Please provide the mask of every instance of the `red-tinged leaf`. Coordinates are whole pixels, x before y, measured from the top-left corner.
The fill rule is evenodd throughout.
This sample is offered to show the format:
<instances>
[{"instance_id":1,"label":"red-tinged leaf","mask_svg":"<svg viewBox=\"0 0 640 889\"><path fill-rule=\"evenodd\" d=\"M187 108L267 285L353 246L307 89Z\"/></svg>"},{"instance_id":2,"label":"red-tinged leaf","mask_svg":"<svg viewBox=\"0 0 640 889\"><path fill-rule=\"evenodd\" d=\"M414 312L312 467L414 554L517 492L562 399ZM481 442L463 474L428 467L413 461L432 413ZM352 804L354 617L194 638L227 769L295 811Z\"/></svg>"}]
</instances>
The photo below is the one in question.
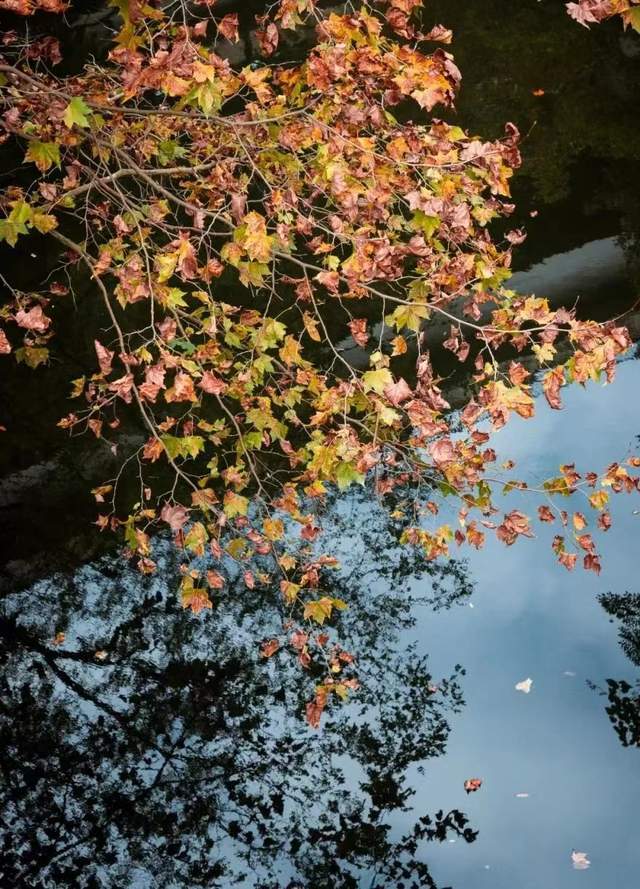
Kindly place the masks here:
<instances>
[{"instance_id":1,"label":"red-tinged leaf","mask_svg":"<svg viewBox=\"0 0 640 889\"><path fill-rule=\"evenodd\" d=\"M12 350L11 345L4 331L0 328L0 354L9 354Z\"/></svg>"},{"instance_id":2,"label":"red-tinged leaf","mask_svg":"<svg viewBox=\"0 0 640 889\"><path fill-rule=\"evenodd\" d=\"M280 648L280 644L277 639L273 639L263 643L261 647L261 656L265 658L269 658L275 654Z\"/></svg>"},{"instance_id":3,"label":"red-tinged leaf","mask_svg":"<svg viewBox=\"0 0 640 889\"><path fill-rule=\"evenodd\" d=\"M108 349L97 340L94 340L94 345L100 369L103 376L106 376L110 374L112 369L112 361L114 356L114 352Z\"/></svg>"},{"instance_id":4,"label":"red-tinged leaf","mask_svg":"<svg viewBox=\"0 0 640 889\"><path fill-rule=\"evenodd\" d=\"M88 427L98 439L101 437L103 421L98 419L90 419L86 422Z\"/></svg>"},{"instance_id":5,"label":"red-tinged leaf","mask_svg":"<svg viewBox=\"0 0 640 889\"><path fill-rule=\"evenodd\" d=\"M354 340L360 347L364 348L368 342L369 336L367 329L367 323L366 319L352 319L348 325L351 333Z\"/></svg>"},{"instance_id":6,"label":"red-tinged leaf","mask_svg":"<svg viewBox=\"0 0 640 889\"><path fill-rule=\"evenodd\" d=\"M592 555L595 551L595 546L590 533L575 537L581 548Z\"/></svg>"},{"instance_id":7,"label":"red-tinged leaf","mask_svg":"<svg viewBox=\"0 0 640 889\"><path fill-rule=\"evenodd\" d=\"M274 23L269 23L265 29L256 30L256 36L258 40L262 54L267 57L273 54L278 46L279 38L279 33L277 27Z\"/></svg>"},{"instance_id":8,"label":"red-tinged leaf","mask_svg":"<svg viewBox=\"0 0 640 889\"><path fill-rule=\"evenodd\" d=\"M327 700L327 692L322 686L317 689L314 699L306 704L306 719L309 725L313 728L319 728L322 714L326 706Z\"/></svg>"},{"instance_id":9,"label":"red-tinged leaf","mask_svg":"<svg viewBox=\"0 0 640 889\"><path fill-rule=\"evenodd\" d=\"M552 522L555 520L555 516L551 509L545 505L538 506L538 516L541 522Z\"/></svg>"},{"instance_id":10,"label":"red-tinged leaf","mask_svg":"<svg viewBox=\"0 0 640 889\"><path fill-rule=\"evenodd\" d=\"M315 280L317 280L329 291L333 293L338 293L340 280L338 273L334 271L323 271L315 275Z\"/></svg>"},{"instance_id":11,"label":"red-tinged leaf","mask_svg":"<svg viewBox=\"0 0 640 889\"><path fill-rule=\"evenodd\" d=\"M598 554L593 553L589 553L583 557L583 565L586 570L590 570L595 572L596 574L600 574L601 570L601 566Z\"/></svg>"},{"instance_id":12,"label":"red-tinged leaf","mask_svg":"<svg viewBox=\"0 0 640 889\"><path fill-rule=\"evenodd\" d=\"M389 385L384 388L384 394L390 403L398 407L400 404L413 396L413 392L407 383L401 376L396 382Z\"/></svg>"},{"instance_id":13,"label":"red-tinged leaf","mask_svg":"<svg viewBox=\"0 0 640 889\"><path fill-rule=\"evenodd\" d=\"M132 399L132 392L134 379L132 374L128 373L109 384L108 389L113 392L127 403L131 403Z\"/></svg>"},{"instance_id":14,"label":"red-tinged leaf","mask_svg":"<svg viewBox=\"0 0 640 889\"><path fill-rule=\"evenodd\" d=\"M239 42L239 18L238 13L231 13L224 16L217 24L218 32L231 42Z\"/></svg>"},{"instance_id":15,"label":"red-tinged leaf","mask_svg":"<svg viewBox=\"0 0 640 889\"><path fill-rule=\"evenodd\" d=\"M212 603L205 589L201 588L196 588L191 585L184 587L181 594L181 604L184 609L190 609L194 614L198 614L202 611L208 609L212 609Z\"/></svg>"},{"instance_id":16,"label":"red-tinged leaf","mask_svg":"<svg viewBox=\"0 0 640 889\"><path fill-rule=\"evenodd\" d=\"M243 572L243 576L244 582L248 589L255 589L255 578L252 572L248 570Z\"/></svg>"},{"instance_id":17,"label":"red-tinged leaf","mask_svg":"<svg viewBox=\"0 0 640 889\"><path fill-rule=\"evenodd\" d=\"M147 441L144 447L142 456L144 460L148 460L153 463L165 454L165 448L160 439L152 438Z\"/></svg>"},{"instance_id":18,"label":"red-tinged leaf","mask_svg":"<svg viewBox=\"0 0 640 889\"><path fill-rule=\"evenodd\" d=\"M18 325L23 328L38 333L45 333L51 323L51 319L44 315L41 306L34 306L28 312L21 309L16 312L15 316L15 320Z\"/></svg>"},{"instance_id":19,"label":"red-tinged leaf","mask_svg":"<svg viewBox=\"0 0 640 889\"><path fill-rule=\"evenodd\" d=\"M206 578L209 586L214 589L222 589L224 585L225 581L224 577L218 572L214 570L208 570L206 573Z\"/></svg>"},{"instance_id":20,"label":"red-tinged leaf","mask_svg":"<svg viewBox=\"0 0 640 889\"><path fill-rule=\"evenodd\" d=\"M467 541L475 548L479 550L483 547L485 540L485 534L477 528L476 523L472 521L469 524L466 531Z\"/></svg>"},{"instance_id":21,"label":"red-tinged leaf","mask_svg":"<svg viewBox=\"0 0 640 889\"><path fill-rule=\"evenodd\" d=\"M587 526L587 521L584 515L580 512L573 513L573 522L574 528L578 531L582 530Z\"/></svg>"},{"instance_id":22,"label":"red-tinged leaf","mask_svg":"<svg viewBox=\"0 0 640 889\"><path fill-rule=\"evenodd\" d=\"M180 372L176 374L173 387L167 389L164 396L167 402L177 402L182 401L197 402L198 398L194 388L194 383L192 378L188 373Z\"/></svg>"},{"instance_id":23,"label":"red-tinged leaf","mask_svg":"<svg viewBox=\"0 0 640 889\"><path fill-rule=\"evenodd\" d=\"M440 466L451 462L456 459L456 454L453 442L448 438L442 438L429 446L429 452L436 464Z\"/></svg>"},{"instance_id":24,"label":"red-tinged leaf","mask_svg":"<svg viewBox=\"0 0 640 889\"><path fill-rule=\"evenodd\" d=\"M552 409L559 410L562 406L560 396L560 389L564 384L565 381L564 368L559 366L554 368L543 376L543 390L546 398Z\"/></svg>"},{"instance_id":25,"label":"red-tinged leaf","mask_svg":"<svg viewBox=\"0 0 640 889\"><path fill-rule=\"evenodd\" d=\"M206 393L214 395L221 395L226 391L227 385L223 380L209 371L205 371L202 377L198 383L198 386L203 389Z\"/></svg>"},{"instance_id":26,"label":"red-tinged leaf","mask_svg":"<svg viewBox=\"0 0 640 889\"><path fill-rule=\"evenodd\" d=\"M577 560L577 553L570 553L564 552L558 554L558 561L568 570L574 570Z\"/></svg>"},{"instance_id":27,"label":"red-tinged leaf","mask_svg":"<svg viewBox=\"0 0 640 889\"><path fill-rule=\"evenodd\" d=\"M309 635L305 632L300 630L296 630L291 634L290 641L292 645L296 650L301 651L307 644L309 640Z\"/></svg>"},{"instance_id":28,"label":"red-tinged leaf","mask_svg":"<svg viewBox=\"0 0 640 889\"><path fill-rule=\"evenodd\" d=\"M530 375L529 371L520 363L512 361L509 366L509 377L514 386L520 386Z\"/></svg>"},{"instance_id":29,"label":"red-tinged leaf","mask_svg":"<svg viewBox=\"0 0 640 889\"><path fill-rule=\"evenodd\" d=\"M482 779L476 778L471 778L464 781L464 789L467 794L478 791L482 785L483 782Z\"/></svg>"},{"instance_id":30,"label":"red-tinged leaf","mask_svg":"<svg viewBox=\"0 0 640 889\"><path fill-rule=\"evenodd\" d=\"M181 530L188 520L189 512L185 507L178 505L172 506L166 503L162 509L160 515L161 519L171 526L172 531L177 532Z\"/></svg>"},{"instance_id":31,"label":"red-tinged leaf","mask_svg":"<svg viewBox=\"0 0 640 889\"><path fill-rule=\"evenodd\" d=\"M445 44L449 44L452 42L453 32L440 24L433 27L423 38L428 41L440 42Z\"/></svg>"},{"instance_id":32,"label":"red-tinged leaf","mask_svg":"<svg viewBox=\"0 0 640 889\"><path fill-rule=\"evenodd\" d=\"M170 342L171 340L175 339L177 331L177 322L172 318L168 317L156 325L161 338L166 342Z\"/></svg>"},{"instance_id":33,"label":"red-tinged leaf","mask_svg":"<svg viewBox=\"0 0 640 889\"><path fill-rule=\"evenodd\" d=\"M303 525L301 532L301 537L307 541L311 541L315 540L319 533L321 529L317 526L315 526L312 522L308 522Z\"/></svg>"},{"instance_id":34,"label":"red-tinged leaf","mask_svg":"<svg viewBox=\"0 0 640 889\"><path fill-rule=\"evenodd\" d=\"M606 531L611 527L612 523L611 516L609 512L605 511L598 516L597 522L598 526L601 530Z\"/></svg>"},{"instance_id":35,"label":"red-tinged leaf","mask_svg":"<svg viewBox=\"0 0 640 889\"><path fill-rule=\"evenodd\" d=\"M519 536L533 537L528 517L518 510L514 510L504 516L503 522L496 530L496 534L500 540L509 546L513 544Z\"/></svg>"}]
</instances>

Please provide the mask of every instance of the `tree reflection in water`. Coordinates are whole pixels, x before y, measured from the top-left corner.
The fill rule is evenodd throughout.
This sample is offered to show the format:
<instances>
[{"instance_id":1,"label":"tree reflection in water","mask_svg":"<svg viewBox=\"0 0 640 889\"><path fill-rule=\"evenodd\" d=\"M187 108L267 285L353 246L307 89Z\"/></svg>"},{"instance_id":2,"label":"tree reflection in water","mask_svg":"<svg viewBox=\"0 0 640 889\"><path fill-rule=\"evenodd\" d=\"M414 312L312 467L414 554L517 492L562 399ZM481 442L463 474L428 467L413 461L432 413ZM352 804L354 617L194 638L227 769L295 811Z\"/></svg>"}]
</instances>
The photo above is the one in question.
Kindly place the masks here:
<instances>
[{"instance_id":1,"label":"tree reflection in water","mask_svg":"<svg viewBox=\"0 0 640 889\"><path fill-rule=\"evenodd\" d=\"M3 751L2 822L0 883L7 886L147 887L240 886L280 889L287 887L434 887L425 859L424 842L458 835L470 843L476 837L460 810L425 813L421 799L414 809L407 771L444 752L449 732L448 715L462 707L459 666L448 679L434 681L424 658L399 637L415 623L411 612L418 604L447 608L470 592L463 564L452 561L440 566L421 564L419 556L392 543L396 539L375 508L362 499L347 516L344 504L336 512L333 528L345 554L342 570L326 578L325 586L350 602L339 626L341 644L358 655L358 676L363 686L349 704L327 710L321 731L311 730L301 718L315 678L283 650L266 662L259 654L259 642L277 631L277 589L247 589L232 581L211 610L196 617L181 609L175 595L177 569L168 546L160 577L143 578L108 557L67 577L57 576L5 601L1 626L2 685L0 721ZM56 646L51 638L62 629L66 639ZM411 587L428 590L420 599L411 594Z\"/></svg>"},{"instance_id":2,"label":"tree reflection in water","mask_svg":"<svg viewBox=\"0 0 640 889\"><path fill-rule=\"evenodd\" d=\"M634 683L610 678L606 680L608 703L606 711L623 746L640 746L640 679L636 679ZM620 622L619 633L619 643L625 654L635 666L640 667L640 594L627 592L623 594L606 593L599 597L600 603L609 615Z\"/></svg>"}]
</instances>

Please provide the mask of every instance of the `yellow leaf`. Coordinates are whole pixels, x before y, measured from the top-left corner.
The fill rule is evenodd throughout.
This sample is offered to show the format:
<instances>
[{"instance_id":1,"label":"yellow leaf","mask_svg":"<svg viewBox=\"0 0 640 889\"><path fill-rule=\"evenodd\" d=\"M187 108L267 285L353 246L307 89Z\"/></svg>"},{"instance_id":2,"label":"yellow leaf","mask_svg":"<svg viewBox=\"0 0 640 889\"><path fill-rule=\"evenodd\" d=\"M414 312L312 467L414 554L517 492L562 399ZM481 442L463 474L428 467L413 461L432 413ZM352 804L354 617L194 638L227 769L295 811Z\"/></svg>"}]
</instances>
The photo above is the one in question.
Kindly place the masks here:
<instances>
[{"instance_id":1,"label":"yellow leaf","mask_svg":"<svg viewBox=\"0 0 640 889\"><path fill-rule=\"evenodd\" d=\"M365 391L372 390L381 395L383 394L385 388L393 383L393 377L390 371L384 367L377 370L368 371L363 374L363 382Z\"/></svg>"},{"instance_id":2,"label":"yellow leaf","mask_svg":"<svg viewBox=\"0 0 640 889\"><path fill-rule=\"evenodd\" d=\"M283 522L279 519L266 518L263 523L263 530L265 535L269 540L274 541L280 540L283 536L284 532L284 527Z\"/></svg>"},{"instance_id":3,"label":"yellow leaf","mask_svg":"<svg viewBox=\"0 0 640 889\"><path fill-rule=\"evenodd\" d=\"M225 515L230 519L239 515L246 516L248 509L249 502L247 498L233 492L227 492L224 497L224 505L223 507Z\"/></svg>"},{"instance_id":4,"label":"yellow leaf","mask_svg":"<svg viewBox=\"0 0 640 889\"><path fill-rule=\"evenodd\" d=\"M315 318L309 313L305 311L303 314L303 322L306 330L311 339L317 342L321 342L321 337L318 328L318 324Z\"/></svg>"}]
</instances>

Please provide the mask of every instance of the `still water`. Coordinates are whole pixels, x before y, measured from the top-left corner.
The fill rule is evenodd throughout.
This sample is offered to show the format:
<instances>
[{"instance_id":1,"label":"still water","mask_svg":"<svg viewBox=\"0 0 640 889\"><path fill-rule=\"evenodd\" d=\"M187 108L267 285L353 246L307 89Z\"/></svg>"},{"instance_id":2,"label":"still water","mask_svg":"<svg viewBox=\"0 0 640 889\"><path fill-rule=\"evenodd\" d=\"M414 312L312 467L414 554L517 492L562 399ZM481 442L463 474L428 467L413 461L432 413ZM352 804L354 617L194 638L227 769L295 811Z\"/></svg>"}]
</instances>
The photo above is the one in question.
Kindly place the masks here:
<instances>
[{"instance_id":1,"label":"still water","mask_svg":"<svg viewBox=\"0 0 640 889\"><path fill-rule=\"evenodd\" d=\"M144 580L110 557L7 597L2 609L2 851L3 885L106 887L415 887L522 889L614 886L635 889L639 862L636 829L640 784L638 687L618 694L609 720L606 680L640 680L640 600L627 595L626 655L599 594L637 592L640 498L620 495L612 501L613 526L602 543L603 573L568 572L554 561L546 528L509 549L491 540L465 563L453 559L429 571L395 544L379 510L362 494L335 501L325 522L344 563L332 590L351 604L339 625L341 644L357 653L362 688L347 705L332 708L320 732L307 728L300 715L313 686L289 654L280 653L267 663L258 656L256 641L278 632L275 590L248 591L232 578L210 613L186 615L176 602L177 568L167 550L159 577ZM517 421L493 437L499 456L510 454L530 481L551 475L570 456L579 468L603 468L637 443L640 362L622 361L615 384L567 391L565 412L552 412L540 398L536 421ZM585 852L592 866L579 871L572 867L571 851ZM466 796L463 785L467 778L481 778L481 790ZM514 508L529 494L511 494L504 501ZM514 686L532 679L528 694Z\"/></svg>"},{"instance_id":2,"label":"still water","mask_svg":"<svg viewBox=\"0 0 640 889\"><path fill-rule=\"evenodd\" d=\"M463 807L481 833L473 845L452 844L432 851L433 873L455 887L517 889L614 886L625 889L637 887L640 856L637 840L638 799L640 792L640 749L622 746L604 710L606 702L587 682L606 688L606 678L637 680L639 671L618 645L617 628L598 601L598 593L638 592L639 504L636 497L614 503L614 524L603 544L603 570L599 577L579 570L569 573L550 557L551 531L512 549L490 540L485 549L469 558L475 590L467 606L436 614L423 614L419 621L420 646L429 651L434 672L446 670L457 657L467 669L464 685L467 707L453 722L447 755L431 764L421 792ZM634 360L621 366L614 386L568 392L566 413L554 412L539 403L536 425L517 423L494 436L503 453L513 456L532 478L550 475L570 454L578 466L604 467L632 445L640 427L640 364ZM588 851L592 868L579 874L571 869L571 850ZM482 790L465 800L461 779L476 775L484 779ZM514 685L527 678L534 680L529 695L516 691Z\"/></svg>"},{"instance_id":3,"label":"still water","mask_svg":"<svg viewBox=\"0 0 640 889\"><path fill-rule=\"evenodd\" d=\"M318 733L300 719L314 685L288 656L260 659L257 642L278 632L277 590L248 591L233 578L210 613L186 615L176 602L177 566L167 550L159 577L142 579L110 556L7 595L0 608L0 767L0 886L189 889L196 887L403 889L426 887L465 889L638 889L640 862L637 834L640 791L640 610L640 498L620 496L612 501L613 528L600 540L601 575L558 567L550 548L554 525L509 548L488 538L485 550L429 568L393 544L393 529L367 497L350 493L331 505L327 530L341 550L343 567L331 583L351 607L340 619L341 644L357 654L362 688L349 704L331 710ZM578 296L598 318L625 310L636 299L640 190L640 55L632 38L609 26L587 31L570 22L555 0L433 0L434 16L455 29L454 50L464 81L455 121L487 137L498 136L506 119L515 120L524 134L524 167L515 182L516 220L531 233L515 257L517 288L573 303ZM640 432L640 362L629 356L612 386L567 390L561 414L539 402L535 421L515 421L494 436L493 446L532 481L552 475L564 461L599 471L637 445ZM48 518L29 509L34 525L27 549L35 547ZM573 868L571 851L586 853L590 868ZM467 796L462 785L469 778L482 778L482 788ZM513 493L504 504L532 508ZM533 680L528 695L514 687L525 679Z\"/></svg>"}]
</instances>

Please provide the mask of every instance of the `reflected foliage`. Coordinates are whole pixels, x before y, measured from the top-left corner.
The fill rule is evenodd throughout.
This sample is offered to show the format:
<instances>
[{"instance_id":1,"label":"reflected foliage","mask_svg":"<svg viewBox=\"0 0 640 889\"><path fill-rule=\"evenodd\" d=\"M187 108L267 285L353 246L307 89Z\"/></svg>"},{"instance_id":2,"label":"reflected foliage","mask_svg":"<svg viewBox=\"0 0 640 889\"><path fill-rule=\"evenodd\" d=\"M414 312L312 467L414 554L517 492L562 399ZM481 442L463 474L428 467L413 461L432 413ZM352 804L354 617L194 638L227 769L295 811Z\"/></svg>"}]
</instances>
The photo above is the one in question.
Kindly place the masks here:
<instances>
[{"instance_id":1,"label":"reflected foliage","mask_svg":"<svg viewBox=\"0 0 640 889\"><path fill-rule=\"evenodd\" d=\"M623 746L640 746L640 679L636 679L634 683L608 678L607 685L608 704L606 711ZM599 597L600 603L611 618L619 621L619 643L625 654L635 666L640 667L640 594L627 592L623 594L606 593Z\"/></svg>"},{"instance_id":2,"label":"reflected foliage","mask_svg":"<svg viewBox=\"0 0 640 889\"><path fill-rule=\"evenodd\" d=\"M424 565L411 551L387 546L394 531L381 525L375 508L353 501L354 513L343 503L335 520L335 533L348 557L329 582L350 597L350 608L340 617L340 641L359 653L357 671L361 687L348 704L327 709L321 732L310 729L302 718L314 667L304 670L284 649L268 660L260 657L258 644L279 626L271 601L278 591L234 587L221 591L214 608L196 619L176 602L174 550L167 545L159 575L144 578L108 557L69 576L57 576L5 601L0 627L2 667L0 732L4 751L0 882L6 886L149 887L241 886L279 889L286 887L434 887L425 859L425 842L457 835L470 843L476 836L457 809L425 814L410 785L407 773L446 751L450 715L462 707L459 666L451 677L435 682L423 657L399 641L399 633L412 627L416 607L448 607L470 592L462 564ZM359 516L357 545L353 539L355 509Z\"/></svg>"}]
</instances>

